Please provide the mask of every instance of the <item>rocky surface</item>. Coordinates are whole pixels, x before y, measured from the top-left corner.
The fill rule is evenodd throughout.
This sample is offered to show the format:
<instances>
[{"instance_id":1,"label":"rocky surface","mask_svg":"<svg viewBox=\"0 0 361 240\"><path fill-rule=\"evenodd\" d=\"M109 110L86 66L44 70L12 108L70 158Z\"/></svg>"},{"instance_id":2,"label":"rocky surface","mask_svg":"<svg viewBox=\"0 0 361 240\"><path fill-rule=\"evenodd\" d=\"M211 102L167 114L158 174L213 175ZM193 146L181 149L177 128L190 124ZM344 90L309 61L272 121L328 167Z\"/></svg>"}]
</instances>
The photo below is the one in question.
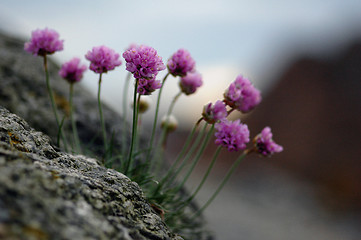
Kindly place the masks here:
<instances>
[{"instance_id":1,"label":"rocky surface","mask_svg":"<svg viewBox=\"0 0 361 240\"><path fill-rule=\"evenodd\" d=\"M85 157L81 155L76 156L61 152L52 146L50 138L42 133L31 128L26 121L0 106L0 239L7 239L135 239L183 239L172 234L144 198L140 187L121 173L103 167L94 159Z\"/></svg>"}]
</instances>

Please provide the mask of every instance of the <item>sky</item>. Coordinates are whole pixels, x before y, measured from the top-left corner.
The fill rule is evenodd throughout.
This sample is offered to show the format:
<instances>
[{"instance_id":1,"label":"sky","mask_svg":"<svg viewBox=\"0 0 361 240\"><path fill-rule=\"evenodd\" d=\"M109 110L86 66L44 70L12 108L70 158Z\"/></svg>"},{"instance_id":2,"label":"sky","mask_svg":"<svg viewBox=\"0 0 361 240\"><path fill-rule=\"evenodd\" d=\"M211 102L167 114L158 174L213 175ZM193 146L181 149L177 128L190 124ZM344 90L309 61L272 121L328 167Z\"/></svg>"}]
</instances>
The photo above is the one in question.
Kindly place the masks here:
<instances>
[{"instance_id":1,"label":"sky","mask_svg":"<svg viewBox=\"0 0 361 240\"><path fill-rule=\"evenodd\" d=\"M180 122L194 122L199 118L203 105L221 98L225 89L240 73L248 78L265 93L272 87L274 77L296 53L305 53L310 55L335 54L355 36L361 36L361 0L305 0L301 1L287 0L257 0L253 1L235 0L185 0L181 1L169 0L135 0L131 1L119 0L96 1L92 0L55 0L49 1L31 0L1 0L0 5L0 28L29 40L31 31L47 27L57 30L64 41L64 51L57 53L52 57L61 64L75 56L81 57L83 62L88 64L83 55L94 46L105 45L122 54L131 43L142 44L154 47L165 63L178 48L186 48L195 60L197 69L203 76L203 86L193 95L181 97L176 105L174 113ZM123 66L105 75L103 79L102 92L103 99L117 111L122 112L121 96L126 72L123 59ZM164 87L161 107L163 114L174 95L179 92L178 79L169 78ZM97 90L97 77L92 71L87 71L82 83L95 95ZM160 72L159 79L164 76L166 72ZM156 94L152 97L155 103ZM133 90L129 89L129 97Z\"/></svg>"}]
</instances>

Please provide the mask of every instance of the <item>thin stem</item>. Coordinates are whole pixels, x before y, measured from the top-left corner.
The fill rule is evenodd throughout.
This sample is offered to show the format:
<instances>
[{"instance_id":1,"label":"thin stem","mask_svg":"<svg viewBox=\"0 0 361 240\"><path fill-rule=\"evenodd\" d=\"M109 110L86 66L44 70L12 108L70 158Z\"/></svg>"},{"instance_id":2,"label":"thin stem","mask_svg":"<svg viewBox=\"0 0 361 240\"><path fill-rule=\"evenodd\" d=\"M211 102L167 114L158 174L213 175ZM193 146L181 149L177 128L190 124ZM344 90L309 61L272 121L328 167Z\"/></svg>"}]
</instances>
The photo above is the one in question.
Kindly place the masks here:
<instances>
[{"instance_id":1,"label":"thin stem","mask_svg":"<svg viewBox=\"0 0 361 240\"><path fill-rule=\"evenodd\" d=\"M103 158L107 157L106 156L107 150L108 149L107 144L107 138L105 125L103 117L102 106L100 98L101 88L102 74L101 72L99 76L98 89L98 96L97 94L98 100L98 105L100 120L102 131L103 138L104 150L104 156ZM104 160L106 159L102 159Z\"/></svg>"},{"instance_id":2,"label":"thin stem","mask_svg":"<svg viewBox=\"0 0 361 240\"><path fill-rule=\"evenodd\" d=\"M176 212L177 213L183 210L194 198L200 190L204 184L208 177L211 171L212 170L215 163L222 148L223 147L219 146L214 154L211 162L207 170L200 183L194 192L188 199L183 202Z\"/></svg>"},{"instance_id":3,"label":"thin stem","mask_svg":"<svg viewBox=\"0 0 361 240\"><path fill-rule=\"evenodd\" d=\"M219 146L216 151L208 168L200 183L193 194L188 199L186 202L189 203L196 195L202 187L205 182L207 179L211 171L212 170L215 163L222 148L223 147Z\"/></svg>"},{"instance_id":4,"label":"thin stem","mask_svg":"<svg viewBox=\"0 0 361 240\"><path fill-rule=\"evenodd\" d=\"M188 136L186 141L181 151L177 157L176 161L171 165L171 167L167 173L167 175L161 180L160 185L162 185L170 176L173 172L175 167L179 164L179 162L182 158L184 156L185 152L188 148L195 133L196 129L199 125L200 124L195 124L189 136Z\"/></svg>"},{"instance_id":5,"label":"thin stem","mask_svg":"<svg viewBox=\"0 0 361 240\"><path fill-rule=\"evenodd\" d=\"M133 114L133 120L132 125L133 123L132 130L132 135L130 149L127 162L126 163L124 174L127 175L130 166L132 162L132 158L133 150L135 142L137 127L138 123L137 122L137 115L138 117L137 110L137 105L139 104L137 101L137 93L138 83L138 79L136 79L134 91L134 95Z\"/></svg>"},{"instance_id":6,"label":"thin stem","mask_svg":"<svg viewBox=\"0 0 361 240\"><path fill-rule=\"evenodd\" d=\"M47 63L47 55L45 55L43 56L44 62L43 61L46 78L46 83L47 89L51 102L53 112L56 119L56 121L58 129L58 135L60 134L61 138L63 142L65 151L67 151L67 143L63 133L61 129L61 123L60 123L56 108L56 106L54 96L50 85L49 74ZM59 136L56 138L58 139L57 144L59 147L60 145Z\"/></svg>"},{"instance_id":7,"label":"thin stem","mask_svg":"<svg viewBox=\"0 0 361 240\"><path fill-rule=\"evenodd\" d=\"M233 164L227 173L223 180L214 193L211 197L205 204L205 205L196 212L192 217L192 219L196 218L198 216L208 207L218 194L224 186L231 176L235 170L247 154L245 153L243 153Z\"/></svg>"},{"instance_id":8,"label":"thin stem","mask_svg":"<svg viewBox=\"0 0 361 240\"><path fill-rule=\"evenodd\" d=\"M150 142L148 152L147 158L145 159L149 160L153 146L153 145L155 134L157 123L158 116L160 103L161 95L165 82L167 78L170 74L169 72L168 72L163 79L161 88L160 89L158 95L156 107L152 130Z\"/></svg>"},{"instance_id":9,"label":"thin stem","mask_svg":"<svg viewBox=\"0 0 361 240\"><path fill-rule=\"evenodd\" d=\"M202 130L201 130L196 139L192 145L192 146L187 153L178 169L176 170L174 174L170 180L167 184L169 186L172 184L178 175L183 169L186 165L188 161L188 160L192 155L194 151L198 146L198 145L204 134L206 130L208 124L206 123L205 123Z\"/></svg>"},{"instance_id":10,"label":"thin stem","mask_svg":"<svg viewBox=\"0 0 361 240\"><path fill-rule=\"evenodd\" d=\"M81 153L81 149L79 137L77 129L76 124L74 117L74 113L73 96L73 87L74 83L70 83L69 97L70 109L70 115L72 128L73 136L75 144L76 150L77 153Z\"/></svg>"},{"instance_id":11,"label":"thin stem","mask_svg":"<svg viewBox=\"0 0 361 240\"><path fill-rule=\"evenodd\" d=\"M128 91L131 75L131 74L132 73L128 72L125 80L123 92L123 123L122 142L122 153L124 157L126 155L126 151L127 129L127 121L128 95Z\"/></svg>"},{"instance_id":12,"label":"thin stem","mask_svg":"<svg viewBox=\"0 0 361 240\"><path fill-rule=\"evenodd\" d=\"M201 147L198 151L196 156L192 163L192 164L186 175L183 179L183 180L175 190L176 192L183 187L186 181L187 181L194 169L199 160L205 149L208 144L210 138L213 133L214 128L214 124L213 124L206 137L203 142Z\"/></svg>"}]
</instances>

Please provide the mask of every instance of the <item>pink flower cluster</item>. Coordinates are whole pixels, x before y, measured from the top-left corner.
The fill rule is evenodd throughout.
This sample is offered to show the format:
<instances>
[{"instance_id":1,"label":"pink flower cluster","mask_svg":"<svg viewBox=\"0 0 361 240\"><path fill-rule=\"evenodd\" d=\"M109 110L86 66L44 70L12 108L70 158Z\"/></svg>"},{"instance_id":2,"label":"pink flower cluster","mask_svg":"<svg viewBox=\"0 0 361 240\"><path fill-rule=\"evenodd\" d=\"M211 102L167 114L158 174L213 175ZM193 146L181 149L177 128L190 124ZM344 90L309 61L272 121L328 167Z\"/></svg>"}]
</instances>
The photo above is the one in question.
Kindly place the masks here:
<instances>
[{"instance_id":1,"label":"pink flower cluster","mask_svg":"<svg viewBox=\"0 0 361 240\"><path fill-rule=\"evenodd\" d=\"M198 87L202 86L203 82L202 81L202 77L199 73L195 72L194 73L190 72L185 76L182 77L179 83L181 90L181 91L187 95L194 94Z\"/></svg>"},{"instance_id":2,"label":"pink flower cluster","mask_svg":"<svg viewBox=\"0 0 361 240\"><path fill-rule=\"evenodd\" d=\"M85 58L91 62L89 68L96 73L105 73L109 71L114 69L116 67L121 65L121 61L119 59L119 54L117 54L114 50L109 48L105 46L97 46L99 47L95 47L85 55Z\"/></svg>"},{"instance_id":3,"label":"pink flower cluster","mask_svg":"<svg viewBox=\"0 0 361 240\"><path fill-rule=\"evenodd\" d=\"M249 141L249 137L250 133L246 124L242 124L239 119L238 119L234 121L233 122L226 119L223 120L215 125L216 131L215 136L216 138L215 143L216 145L220 145L227 148L229 152L243 150L246 148L246 143L250 142Z\"/></svg>"},{"instance_id":4,"label":"pink flower cluster","mask_svg":"<svg viewBox=\"0 0 361 240\"><path fill-rule=\"evenodd\" d=\"M186 76L188 72L192 72L193 71L195 66L195 62L188 51L184 49L180 49L175 53L174 53L170 59L168 61L167 66L170 73L174 76L182 76L180 77Z\"/></svg>"},{"instance_id":5,"label":"pink flower cluster","mask_svg":"<svg viewBox=\"0 0 361 240\"><path fill-rule=\"evenodd\" d=\"M141 45L127 50L122 54L126 62L126 68L129 72L133 73L134 78L138 79L142 78L151 79L155 78L159 71L163 70L166 68L163 62L161 57L157 55L157 51L153 48L148 46Z\"/></svg>"},{"instance_id":6,"label":"pink flower cluster","mask_svg":"<svg viewBox=\"0 0 361 240\"><path fill-rule=\"evenodd\" d=\"M259 90L255 88L249 80L241 75L239 75L234 82L230 84L229 88L225 91L224 96L226 104L233 108L245 113L249 112L261 102L261 95Z\"/></svg>"},{"instance_id":7,"label":"pink flower cluster","mask_svg":"<svg viewBox=\"0 0 361 240\"><path fill-rule=\"evenodd\" d=\"M63 64L59 72L59 75L65 79L70 83L73 83L78 82L82 79L84 71L88 68L84 65L81 65L80 63L80 59L78 58L74 58L69 61Z\"/></svg>"},{"instance_id":8,"label":"pink flower cluster","mask_svg":"<svg viewBox=\"0 0 361 240\"><path fill-rule=\"evenodd\" d=\"M261 133L256 136L254 140L255 145L258 152L264 156L269 156L273 154L274 153L278 153L282 151L283 151L283 147L275 143L272 138L273 135L270 127L265 127L261 132Z\"/></svg>"},{"instance_id":9,"label":"pink flower cluster","mask_svg":"<svg viewBox=\"0 0 361 240\"><path fill-rule=\"evenodd\" d=\"M156 78L148 79L144 78L140 78L139 80L138 78L138 83L137 92L142 95L149 95L157 89L161 88L162 84L161 81L157 80L154 79Z\"/></svg>"},{"instance_id":10,"label":"pink flower cluster","mask_svg":"<svg viewBox=\"0 0 361 240\"><path fill-rule=\"evenodd\" d=\"M32 54L40 56L44 56L47 54L51 54L57 51L59 51L63 50L63 41L65 40L59 40L59 35L56 31L51 29L46 28L42 30L38 29L32 32L30 41L25 43L24 48L26 51Z\"/></svg>"},{"instance_id":11,"label":"pink flower cluster","mask_svg":"<svg viewBox=\"0 0 361 240\"><path fill-rule=\"evenodd\" d=\"M204 106L202 114L204 120L210 124L213 124L226 118L227 116L227 110L225 105L222 101L218 100L213 106L212 103L210 103Z\"/></svg>"}]
</instances>

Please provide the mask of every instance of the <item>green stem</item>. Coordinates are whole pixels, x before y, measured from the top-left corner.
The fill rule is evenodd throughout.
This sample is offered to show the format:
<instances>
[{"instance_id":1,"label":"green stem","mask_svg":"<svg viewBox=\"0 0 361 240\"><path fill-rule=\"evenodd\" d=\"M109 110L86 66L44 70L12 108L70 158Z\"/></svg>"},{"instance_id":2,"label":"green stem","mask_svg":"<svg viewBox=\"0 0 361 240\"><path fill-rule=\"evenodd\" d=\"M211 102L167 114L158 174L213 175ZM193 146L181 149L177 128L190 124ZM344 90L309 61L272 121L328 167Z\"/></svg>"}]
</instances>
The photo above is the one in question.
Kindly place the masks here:
<instances>
[{"instance_id":1,"label":"green stem","mask_svg":"<svg viewBox=\"0 0 361 240\"><path fill-rule=\"evenodd\" d=\"M205 182L207 179L211 171L212 170L215 163L222 148L223 147L219 146L216 151L210 164L207 170L200 183L193 194L187 199L186 203L189 203L196 195L202 187Z\"/></svg>"},{"instance_id":2,"label":"green stem","mask_svg":"<svg viewBox=\"0 0 361 240\"><path fill-rule=\"evenodd\" d=\"M127 175L130 166L132 162L133 157L132 159L133 150L135 142L137 127L137 115L138 117L137 110L137 105L139 104L137 101L137 93L138 83L138 79L136 79L134 91L134 95L133 114L133 120L132 125L133 123L132 130L132 135L130 149L127 162L126 163L124 174Z\"/></svg>"},{"instance_id":3,"label":"green stem","mask_svg":"<svg viewBox=\"0 0 361 240\"><path fill-rule=\"evenodd\" d=\"M206 147L207 146L211 136L212 136L214 128L214 124L213 124L202 144L201 148L199 149L195 158L193 161L191 166L186 175L183 179L181 183L175 190L176 192L180 190L184 185L186 181L187 181L194 169L204 151Z\"/></svg>"},{"instance_id":4,"label":"green stem","mask_svg":"<svg viewBox=\"0 0 361 240\"><path fill-rule=\"evenodd\" d=\"M98 105L100 120L102 130L103 140L104 148L104 152L103 161L105 161L105 159L108 147L107 146L107 141L106 130L103 116L101 100L100 101L101 86L102 78L102 74L101 72L99 76L98 89L98 93L97 97L98 101Z\"/></svg>"},{"instance_id":5,"label":"green stem","mask_svg":"<svg viewBox=\"0 0 361 240\"><path fill-rule=\"evenodd\" d=\"M167 184L169 187L172 184L178 175L183 169L186 165L189 159L192 155L196 148L198 147L199 143L203 136L206 130L208 124L206 123L205 123L202 130L201 130L196 139L187 153L178 169L176 170L174 174L170 180Z\"/></svg>"},{"instance_id":6,"label":"green stem","mask_svg":"<svg viewBox=\"0 0 361 240\"><path fill-rule=\"evenodd\" d=\"M70 88L69 92L70 92L69 96L70 110L70 115L72 127L74 141L75 143L76 151L77 153L81 153L81 149L79 137L77 129L76 124L74 117L74 113L73 96L73 87L74 83L70 83Z\"/></svg>"},{"instance_id":7,"label":"green stem","mask_svg":"<svg viewBox=\"0 0 361 240\"><path fill-rule=\"evenodd\" d=\"M51 102L53 112L56 119L56 121L58 129L58 136L60 133L61 138L63 142L65 151L67 151L67 143L63 133L61 129L61 125L59 119L56 108L56 106L53 93L50 85L49 74L47 63L47 55L44 55L43 59L44 59L43 65L44 63L44 68L46 76L46 83L47 89ZM58 140L57 145L60 146L59 135L57 138Z\"/></svg>"},{"instance_id":8,"label":"green stem","mask_svg":"<svg viewBox=\"0 0 361 240\"><path fill-rule=\"evenodd\" d=\"M192 195L186 200L185 200L177 210L175 213L176 214L182 211L194 198L200 190L204 184L208 177L215 163L222 148L223 147L219 146L214 154L211 162L207 170L200 183Z\"/></svg>"},{"instance_id":9,"label":"green stem","mask_svg":"<svg viewBox=\"0 0 361 240\"><path fill-rule=\"evenodd\" d=\"M227 173L223 180L214 193L211 197L205 204L205 205L196 212L192 217L192 219L196 218L198 216L208 207L218 194L224 186L231 176L235 170L247 154L245 151L236 161L235 161Z\"/></svg>"},{"instance_id":10,"label":"green stem","mask_svg":"<svg viewBox=\"0 0 361 240\"><path fill-rule=\"evenodd\" d=\"M127 123L128 97L128 91L131 75L131 74L132 73L128 72L125 80L123 92L123 123L122 142L122 153L124 157L126 154L126 143L128 134L127 133Z\"/></svg>"},{"instance_id":11,"label":"green stem","mask_svg":"<svg viewBox=\"0 0 361 240\"><path fill-rule=\"evenodd\" d=\"M178 165L180 160L181 160L185 153L185 152L188 148L195 133L196 129L197 128L199 124L195 124L189 136L188 136L186 141L181 151L177 157L176 161L171 165L171 167L167 173L166 176L164 176L159 185L161 186L163 185L165 181L167 181L171 174L173 174L174 168Z\"/></svg>"},{"instance_id":12,"label":"green stem","mask_svg":"<svg viewBox=\"0 0 361 240\"><path fill-rule=\"evenodd\" d=\"M162 85L159 91L156 105L155 116L154 118L152 130L150 142L148 152L147 158L145 158L149 161L150 156L152 151L154 140L157 123L158 116L160 103L161 95L165 82L167 78L170 74L169 72L168 72L163 79L162 84Z\"/></svg>"}]
</instances>

